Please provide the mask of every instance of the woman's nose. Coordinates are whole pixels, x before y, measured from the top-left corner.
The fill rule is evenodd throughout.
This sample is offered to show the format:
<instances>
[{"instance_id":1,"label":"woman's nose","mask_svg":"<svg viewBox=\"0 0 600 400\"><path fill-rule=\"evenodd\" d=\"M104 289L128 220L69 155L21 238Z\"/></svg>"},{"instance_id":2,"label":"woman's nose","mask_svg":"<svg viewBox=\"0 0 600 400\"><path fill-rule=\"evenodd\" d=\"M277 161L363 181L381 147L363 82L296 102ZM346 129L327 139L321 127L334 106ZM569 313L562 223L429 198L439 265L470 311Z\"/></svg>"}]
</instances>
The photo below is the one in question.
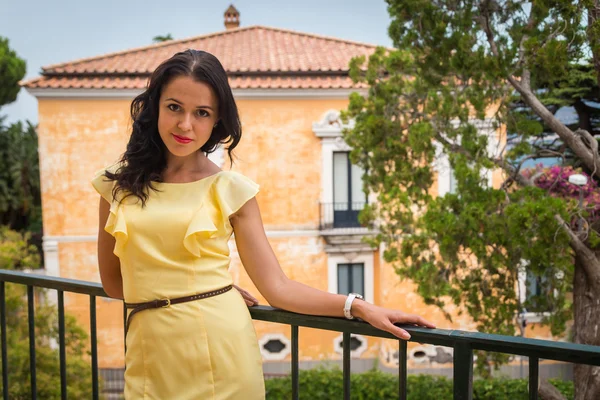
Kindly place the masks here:
<instances>
[{"instance_id":1,"label":"woman's nose","mask_svg":"<svg viewBox=\"0 0 600 400\"><path fill-rule=\"evenodd\" d=\"M178 128L182 130L183 131L187 131L191 129L191 118L188 114L184 114L181 120L179 121Z\"/></svg>"}]
</instances>

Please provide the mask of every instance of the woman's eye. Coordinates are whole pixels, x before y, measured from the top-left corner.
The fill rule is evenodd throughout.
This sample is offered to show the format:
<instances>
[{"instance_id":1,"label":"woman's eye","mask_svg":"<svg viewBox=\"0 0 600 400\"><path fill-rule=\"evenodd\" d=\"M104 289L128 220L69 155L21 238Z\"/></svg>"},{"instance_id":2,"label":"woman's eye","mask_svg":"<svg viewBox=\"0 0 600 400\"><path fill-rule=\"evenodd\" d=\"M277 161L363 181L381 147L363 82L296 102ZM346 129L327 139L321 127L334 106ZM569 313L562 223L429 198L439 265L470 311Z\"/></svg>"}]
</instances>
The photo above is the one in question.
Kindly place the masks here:
<instances>
[{"instance_id":1,"label":"woman's eye","mask_svg":"<svg viewBox=\"0 0 600 400\"><path fill-rule=\"evenodd\" d=\"M208 117L209 115L209 114L206 110L202 110L202 109L197 111L197 114L202 117Z\"/></svg>"},{"instance_id":2,"label":"woman's eye","mask_svg":"<svg viewBox=\"0 0 600 400\"><path fill-rule=\"evenodd\" d=\"M174 111L178 111L179 109L179 105L175 104L171 104L167 106L169 110Z\"/></svg>"}]
</instances>

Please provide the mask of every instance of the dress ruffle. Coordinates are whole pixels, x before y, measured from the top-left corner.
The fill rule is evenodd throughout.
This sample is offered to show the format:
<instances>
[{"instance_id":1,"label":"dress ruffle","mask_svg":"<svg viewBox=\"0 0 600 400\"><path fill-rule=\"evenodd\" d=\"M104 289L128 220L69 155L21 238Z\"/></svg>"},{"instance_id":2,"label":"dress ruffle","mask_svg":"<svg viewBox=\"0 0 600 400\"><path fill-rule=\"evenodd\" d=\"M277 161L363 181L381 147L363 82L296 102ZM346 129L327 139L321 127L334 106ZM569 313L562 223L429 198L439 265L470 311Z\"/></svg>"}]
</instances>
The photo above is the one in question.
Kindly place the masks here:
<instances>
[{"instance_id":1,"label":"dress ruffle","mask_svg":"<svg viewBox=\"0 0 600 400\"><path fill-rule=\"evenodd\" d=\"M251 199L256 196L260 189L258 184L240 173L230 171L221 176L217 182L213 192L214 200L220 209L222 219L221 224L228 233L232 233L233 229L230 223L230 217L238 211L245 204Z\"/></svg>"},{"instance_id":2,"label":"dress ruffle","mask_svg":"<svg viewBox=\"0 0 600 400\"><path fill-rule=\"evenodd\" d=\"M183 242L185 248L196 257L201 257L201 244L203 240L217 236L218 230L205 209L202 207L196 211L187 229Z\"/></svg>"},{"instance_id":3,"label":"dress ruffle","mask_svg":"<svg viewBox=\"0 0 600 400\"><path fill-rule=\"evenodd\" d=\"M105 231L112 235L115 239L115 243L114 254L120 257L123 253L123 249L128 239L127 227L121 204L114 200L111 204L109 216L105 225Z\"/></svg>"},{"instance_id":4,"label":"dress ruffle","mask_svg":"<svg viewBox=\"0 0 600 400\"><path fill-rule=\"evenodd\" d=\"M211 183L211 188L206 191L205 198L201 200L201 205L194 213L184 235L183 244L186 250L196 257L202 257L202 248L206 240L218 237L231 235L233 229L229 220L232 215L238 211L243 205L257 194L259 190L259 185L243 175L232 171L220 172ZM123 209L124 205L117 199L113 199L114 182L107 179L104 174L106 169L102 169L96 173L92 183L97 192L110 204L110 212L104 229L116 239L114 254L120 257L124 252L124 247L128 240L128 232L126 220ZM216 213L207 209L206 204L213 204L217 209ZM115 170L116 166L107 168L110 172Z\"/></svg>"},{"instance_id":5,"label":"dress ruffle","mask_svg":"<svg viewBox=\"0 0 600 400\"><path fill-rule=\"evenodd\" d=\"M106 232L112 235L115 239L115 247L113 253L118 256L122 255L124 247L128 239L128 235L126 221L124 216L121 202L117 199L113 198L114 181L108 180L104 174L107 169L112 172L117 167L113 166L108 168L97 171L91 183L96 190L110 205L110 213L104 228Z\"/></svg>"},{"instance_id":6,"label":"dress ruffle","mask_svg":"<svg viewBox=\"0 0 600 400\"><path fill-rule=\"evenodd\" d=\"M188 227L184 240L184 246L189 252L198 257L201 257L203 241L220 236L229 236L233 231L229 218L236 212L249 200L255 196L259 190L259 185L248 178L236 172L229 171L220 173L213 183L211 189L207 193L208 198L204 198L204 202L215 204L219 211L220 217L216 216L216 220L212 219L208 211L203 207L196 211Z\"/></svg>"}]
</instances>

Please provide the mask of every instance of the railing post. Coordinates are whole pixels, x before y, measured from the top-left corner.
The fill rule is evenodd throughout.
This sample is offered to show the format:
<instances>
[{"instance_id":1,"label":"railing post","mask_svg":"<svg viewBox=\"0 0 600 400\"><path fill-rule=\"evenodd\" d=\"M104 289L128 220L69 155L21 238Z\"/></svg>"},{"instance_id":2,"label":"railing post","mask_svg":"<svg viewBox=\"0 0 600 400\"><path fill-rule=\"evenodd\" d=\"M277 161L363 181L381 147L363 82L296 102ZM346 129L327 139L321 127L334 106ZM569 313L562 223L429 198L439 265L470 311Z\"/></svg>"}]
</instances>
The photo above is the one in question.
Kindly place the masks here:
<instances>
[{"instance_id":1,"label":"railing post","mask_svg":"<svg viewBox=\"0 0 600 400\"><path fill-rule=\"evenodd\" d=\"M407 400L407 341L403 340L399 340L399 400Z\"/></svg>"},{"instance_id":2,"label":"railing post","mask_svg":"<svg viewBox=\"0 0 600 400\"><path fill-rule=\"evenodd\" d=\"M299 352L298 343L298 339L299 329L297 325L292 325L292 363L291 367L292 371L292 400L299 400L299 359L298 350Z\"/></svg>"},{"instance_id":3,"label":"railing post","mask_svg":"<svg viewBox=\"0 0 600 400\"><path fill-rule=\"evenodd\" d=\"M124 351L125 355L126 353L127 348L126 343L126 336L127 332L126 331L126 326L128 311L126 307L124 300L123 302L123 335Z\"/></svg>"},{"instance_id":4,"label":"railing post","mask_svg":"<svg viewBox=\"0 0 600 400\"><path fill-rule=\"evenodd\" d=\"M350 400L350 388L351 364L351 355L350 346L351 334L348 332L343 332L343 384L344 400Z\"/></svg>"},{"instance_id":5,"label":"railing post","mask_svg":"<svg viewBox=\"0 0 600 400\"><path fill-rule=\"evenodd\" d=\"M31 397L33 399L37 399L37 390L36 367L35 335L35 328L34 295L34 290L33 286L28 285L27 288L28 310L29 343L30 367L30 375Z\"/></svg>"},{"instance_id":6,"label":"railing post","mask_svg":"<svg viewBox=\"0 0 600 400\"><path fill-rule=\"evenodd\" d=\"M96 306L96 296L90 295L90 328L91 350L91 362L92 384L92 394L94 400L98 400L99 398L98 368L97 341L97 329Z\"/></svg>"},{"instance_id":7,"label":"railing post","mask_svg":"<svg viewBox=\"0 0 600 400\"><path fill-rule=\"evenodd\" d=\"M323 230L323 205L320 201L319 204L319 230Z\"/></svg>"},{"instance_id":8,"label":"railing post","mask_svg":"<svg viewBox=\"0 0 600 400\"><path fill-rule=\"evenodd\" d=\"M539 358L531 356L529 358L529 400L538 400L538 387L539 365Z\"/></svg>"},{"instance_id":9,"label":"railing post","mask_svg":"<svg viewBox=\"0 0 600 400\"><path fill-rule=\"evenodd\" d=\"M67 400L67 391L66 368L66 362L65 323L64 296L64 293L61 289L58 292L58 314L59 336L59 347L60 369L61 395L62 400Z\"/></svg>"},{"instance_id":10,"label":"railing post","mask_svg":"<svg viewBox=\"0 0 600 400\"><path fill-rule=\"evenodd\" d=\"M5 283L3 280L0 284L0 322L2 341L1 347L2 349L2 372L3 392L3 396L4 400L9 400L8 373L7 343L6 305L5 290Z\"/></svg>"},{"instance_id":11,"label":"railing post","mask_svg":"<svg viewBox=\"0 0 600 400\"><path fill-rule=\"evenodd\" d=\"M454 400L472 400L473 365L473 350L467 343L454 343L453 372Z\"/></svg>"}]
</instances>

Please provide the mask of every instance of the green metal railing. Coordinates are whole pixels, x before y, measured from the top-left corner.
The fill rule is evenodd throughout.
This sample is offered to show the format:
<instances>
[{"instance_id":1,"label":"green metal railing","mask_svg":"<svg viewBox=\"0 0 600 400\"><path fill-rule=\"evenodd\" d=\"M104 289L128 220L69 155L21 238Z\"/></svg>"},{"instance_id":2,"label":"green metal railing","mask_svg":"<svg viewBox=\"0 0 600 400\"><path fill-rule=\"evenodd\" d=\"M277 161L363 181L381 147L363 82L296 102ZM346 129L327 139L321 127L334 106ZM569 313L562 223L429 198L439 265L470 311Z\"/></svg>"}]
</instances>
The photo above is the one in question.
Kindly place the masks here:
<instances>
[{"instance_id":1,"label":"green metal railing","mask_svg":"<svg viewBox=\"0 0 600 400\"><path fill-rule=\"evenodd\" d=\"M529 400L537 399L539 360L544 359L600 366L600 346L596 346L469 332L454 330L431 329L403 326L411 335L412 341L454 348L453 366L454 400L472 400L473 364L473 350L479 350L498 352L529 357ZM4 270L0 270L0 324L2 364L3 399L9 399L8 364L5 282L27 285L29 336L31 398L36 399L35 333L34 326L34 287L55 290L58 295L59 351L60 357L61 399L67 399L64 302L64 292L88 295L90 299L90 333L92 388L94 399L99 399L96 309L96 297L108 297L100 285L96 283ZM350 399L350 334L357 334L397 340L393 335L375 328L364 322L339 318L302 315L263 306L256 306L249 309L253 319L290 325L292 334L292 351L291 370L293 399L299 399L299 382L298 333L299 327L304 327L343 332L343 399ZM407 342L399 340L399 376L398 397L403 400L407 399Z\"/></svg>"}]
</instances>

